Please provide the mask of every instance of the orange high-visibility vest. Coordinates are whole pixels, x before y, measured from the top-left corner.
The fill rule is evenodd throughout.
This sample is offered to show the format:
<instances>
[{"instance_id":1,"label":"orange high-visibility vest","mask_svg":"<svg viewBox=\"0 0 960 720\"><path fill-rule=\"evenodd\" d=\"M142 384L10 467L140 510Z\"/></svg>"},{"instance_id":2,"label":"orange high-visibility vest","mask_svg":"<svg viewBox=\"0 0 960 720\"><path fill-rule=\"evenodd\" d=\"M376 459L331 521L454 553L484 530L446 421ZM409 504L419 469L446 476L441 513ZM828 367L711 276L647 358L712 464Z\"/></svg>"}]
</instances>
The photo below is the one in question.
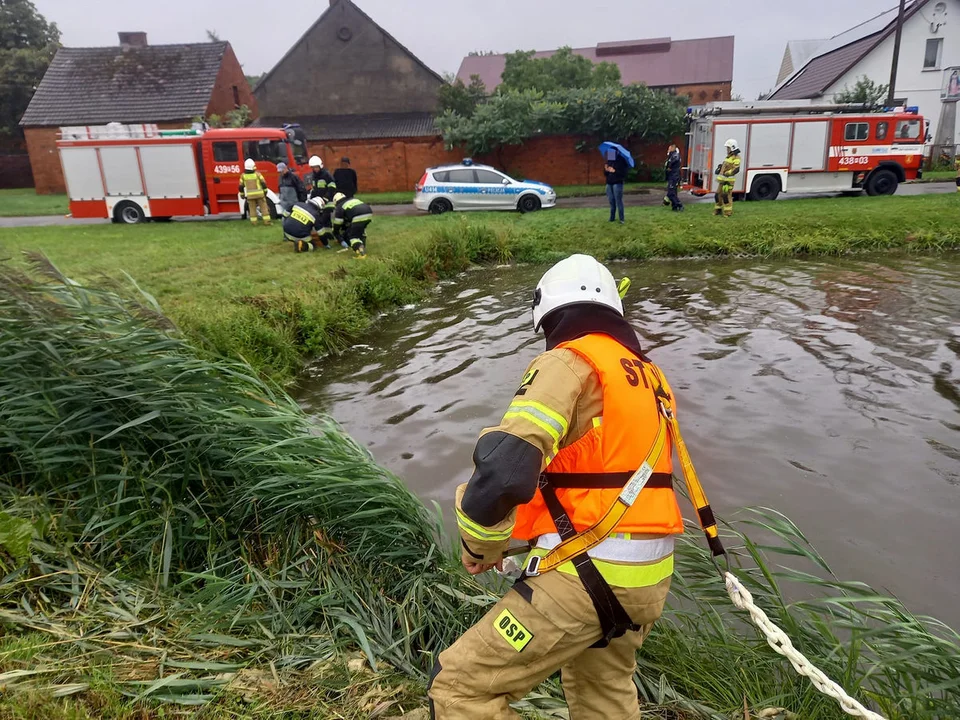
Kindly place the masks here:
<instances>
[{"instance_id":1,"label":"orange high-visibility vest","mask_svg":"<svg viewBox=\"0 0 960 720\"><path fill-rule=\"evenodd\" d=\"M598 522L615 501L629 478L647 458L658 432L661 417L655 391L658 386L649 363L645 362L608 335L592 334L557 346L572 350L586 360L598 375L603 393L603 416L594 420L593 426L582 438L560 450L545 469L546 480L554 486L558 497L579 533ZM683 521L672 485L672 442L668 439L666 447L654 466L654 473L635 502L615 529L615 533L638 533L662 535L683 533ZM519 507L513 538L526 541L557 530L539 488L530 502Z\"/></svg>"}]
</instances>

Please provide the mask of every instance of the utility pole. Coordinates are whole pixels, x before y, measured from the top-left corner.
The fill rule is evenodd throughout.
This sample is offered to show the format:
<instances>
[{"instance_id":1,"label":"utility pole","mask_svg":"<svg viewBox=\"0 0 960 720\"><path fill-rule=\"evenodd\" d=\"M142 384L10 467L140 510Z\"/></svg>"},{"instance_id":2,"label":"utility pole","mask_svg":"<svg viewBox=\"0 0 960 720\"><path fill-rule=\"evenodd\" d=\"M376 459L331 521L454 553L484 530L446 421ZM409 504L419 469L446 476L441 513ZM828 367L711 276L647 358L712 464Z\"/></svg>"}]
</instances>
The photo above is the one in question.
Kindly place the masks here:
<instances>
[{"instance_id":1,"label":"utility pole","mask_svg":"<svg viewBox=\"0 0 960 720\"><path fill-rule=\"evenodd\" d=\"M900 52L902 32L904 20L906 0L900 0L894 44L891 72L887 101L887 106L891 108L894 104L896 82L897 78L899 53Z\"/></svg>"}]
</instances>

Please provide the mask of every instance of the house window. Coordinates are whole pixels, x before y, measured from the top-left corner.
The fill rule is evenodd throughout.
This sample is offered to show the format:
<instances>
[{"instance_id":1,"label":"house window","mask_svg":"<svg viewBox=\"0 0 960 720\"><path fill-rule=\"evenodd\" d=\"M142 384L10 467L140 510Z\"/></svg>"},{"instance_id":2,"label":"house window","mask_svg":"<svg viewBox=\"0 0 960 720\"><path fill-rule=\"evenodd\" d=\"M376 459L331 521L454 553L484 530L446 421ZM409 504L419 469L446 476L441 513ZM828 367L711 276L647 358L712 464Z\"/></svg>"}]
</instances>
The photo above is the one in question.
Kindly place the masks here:
<instances>
[{"instance_id":1,"label":"house window","mask_svg":"<svg viewBox=\"0 0 960 720\"><path fill-rule=\"evenodd\" d=\"M213 145L213 154L215 162L239 162L239 155L236 142L215 142Z\"/></svg>"},{"instance_id":2,"label":"house window","mask_svg":"<svg viewBox=\"0 0 960 720\"><path fill-rule=\"evenodd\" d=\"M867 140L869 133L869 123L847 123L845 126L844 140L849 141L863 141Z\"/></svg>"},{"instance_id":3,"label":"house window","mask_svg":"<svg viewBox=\"0 0 960 720\"><path fill-rule=\"evenodd\" d=\"M943 38L935 38L926 40L924 60L923 66L924 70L940 70L943 42Z\"/></svg>"},{"instance_id":4,"label":"house window","mask_svg":"<svg viewBox=\"0 0 960 720\"><path fill-rule=\"evenodd\" d=\"M889 129L889 123L885 121L877 123L876 134L876 139L879 141L885 140L887 136Z\"/></svg>"},{"instance_id":5,"label":"house window","mask_svg":"<svg viewBox=\"0 0 960 720\"><path fill-rule=\"evenodd\" d=\"M238 86L234 85L232 87L234 106L239 108L241 104L239 90Z\"/></svg>"}]
</instances>

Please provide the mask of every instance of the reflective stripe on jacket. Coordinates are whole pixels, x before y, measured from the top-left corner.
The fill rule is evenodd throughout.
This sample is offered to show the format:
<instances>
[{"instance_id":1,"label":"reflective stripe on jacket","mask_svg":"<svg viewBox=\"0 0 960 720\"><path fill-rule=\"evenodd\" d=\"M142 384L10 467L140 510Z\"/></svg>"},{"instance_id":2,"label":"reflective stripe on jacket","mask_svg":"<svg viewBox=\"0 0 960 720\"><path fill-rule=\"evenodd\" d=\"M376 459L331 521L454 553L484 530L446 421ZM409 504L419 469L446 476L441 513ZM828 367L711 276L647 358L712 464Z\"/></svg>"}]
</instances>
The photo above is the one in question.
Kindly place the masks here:
<instances>
[{"instance_id":1,"label":"reflective stripe on jacket","mask_svg":"<svg viewBox=\"0 0 960 720\"><path fill-rule=\"evenodd\" d=\"M579 532L598 522L616 499L630 475L645 461L659 430L661 419L651 364L643 361L609 336L593 334L557 346L571 350L588 362L599 379L602 395L602 415L592 419L592 425L577 441L556 450L566 433L566 419L540 403L525 402L523 396L515 398L508 413L522 413L529 421L549 430L555 441L554 457L548 460L545 470L546 479L556 488L557 495ZM670 441L653 468L654 473L646 487L618 525L615 532L662 536L683 533L683 521L670 479L672 472L672 445ZM513 533L515 539L528 540L557 531L539 488L531 501L519 507ZM664 380L664 391L671 392Z\"/></svg>"},{"instance_id":2,"label":"reflective stripe on jacket","mask_svg":"<svg viewBox=\"0 0 960 720\"><path fill-rule=\"evenodd\" d=\"M733 185L736 180L735 176L739 173L741 165L741 157L737 154L726 157L718 174L718 183Z\"/></svg>"},{"instance_id":3,"label":"reflective stripe on jacket","mask_svg":"<svg viewBox=\"0 0 960 720\"><path fill-rule=\"evenodd\" d=\"M256 199L264 197L266 193L266 183L262 175L258 172L244 172L240 178L240 189L246 199Z\"/></svg>"}]
</instances>

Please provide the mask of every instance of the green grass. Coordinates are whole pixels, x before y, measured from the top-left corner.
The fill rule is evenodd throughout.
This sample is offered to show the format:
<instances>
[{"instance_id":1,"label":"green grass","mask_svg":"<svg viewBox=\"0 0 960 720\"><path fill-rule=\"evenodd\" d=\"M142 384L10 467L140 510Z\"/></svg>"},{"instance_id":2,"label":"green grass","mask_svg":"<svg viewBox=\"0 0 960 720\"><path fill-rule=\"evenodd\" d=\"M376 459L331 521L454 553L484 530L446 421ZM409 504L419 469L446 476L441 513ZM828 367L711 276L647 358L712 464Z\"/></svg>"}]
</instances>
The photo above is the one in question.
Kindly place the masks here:
<instances>
[{"instance_id":1,"label":"green grass","mask_svg":"<svg viewBox=\"0 0 960 720\"><path fill-rule=\"evenodd\" d=\"M625 226L605 222L605 210L553 210L522 216L515 213L481 213L460 215L376 218L368 234L370 258L362 262L331 250L298 255L278 237L279 228L252 227L241 221L0 229L0 257L20 257L23 251L41 251L68 274L82 280L96 280L103 275L116 279L129 273L195 341L225 355L244 358L256 368L284 381L293 377L306 357L339 350L368 330L373 312L418 300L439 275L460 271L472 262L552 262L574 251L587 251L602 259L698 256L829 254L871 250L935 250L960 245L955 195L911 197L865 197L766 203L737 203L734 218L715 218L709 205L692 205L680 216L658 207L631 209Z\"/></svg>"},{"instance_id":2,"label":"green grass","mask_svg":"<svg viewBox=\"0 0 960 720\"><path fill-rule=\"evenodd\" d=\"M66 215L69 211L66 195L61 194L51 195L37 195L33 188L25 188L23 189L6 189L0 190L0 217Z\"/></svg>"},{"instance_id":3,"label":"green grass","mask_svg":"<svg viewBox=\"0 0 960 720\"><path fill-rule=\"evenodd\" d=\"M945 169L947 170L932 170L924 171L922 179L917 181L922 183L929 182L947 182L952 181L956 178L957 174L956 170Z\"/></svg>"}]
</instances>

